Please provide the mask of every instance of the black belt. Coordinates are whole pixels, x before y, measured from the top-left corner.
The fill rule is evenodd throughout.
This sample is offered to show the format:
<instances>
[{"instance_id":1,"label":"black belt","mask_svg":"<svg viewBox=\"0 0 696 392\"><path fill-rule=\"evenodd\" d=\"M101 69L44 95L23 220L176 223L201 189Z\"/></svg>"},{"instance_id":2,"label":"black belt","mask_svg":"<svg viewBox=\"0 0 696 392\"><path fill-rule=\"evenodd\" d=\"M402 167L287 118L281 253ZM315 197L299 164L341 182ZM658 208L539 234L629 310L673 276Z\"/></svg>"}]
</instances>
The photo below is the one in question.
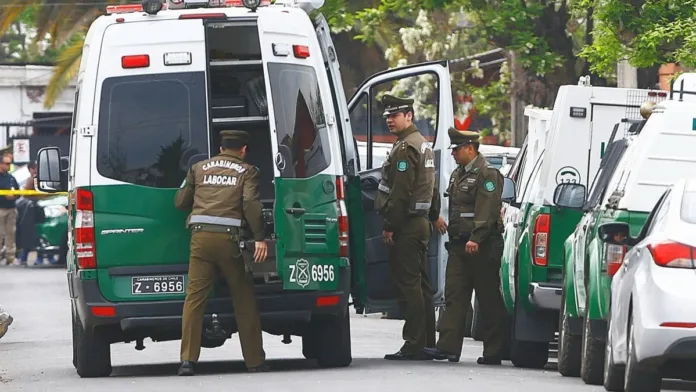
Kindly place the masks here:
<instances>
[{"instance_id":1,"label":"black belt","mask_svg":"<svg viewBox=\"0 0 696 392\"><path fill-rule=\"evenodd\" d=\"M220 233L239 234L239 227L228 226L207 224L191 224L190 229L194 232L207 232Z\"/></svg>"},{"instance_id":2,"label":"black belt","mask_svg":"<svg viewBox=\"0 0 696 392\"><path fill-rule=\"evenodd\" d=\"M461 243L465 243L469 241L470 237L470 233L464 233L466 234L450 235L449 238L449 242L457 244Z\"/></svg>"}]
</instances>

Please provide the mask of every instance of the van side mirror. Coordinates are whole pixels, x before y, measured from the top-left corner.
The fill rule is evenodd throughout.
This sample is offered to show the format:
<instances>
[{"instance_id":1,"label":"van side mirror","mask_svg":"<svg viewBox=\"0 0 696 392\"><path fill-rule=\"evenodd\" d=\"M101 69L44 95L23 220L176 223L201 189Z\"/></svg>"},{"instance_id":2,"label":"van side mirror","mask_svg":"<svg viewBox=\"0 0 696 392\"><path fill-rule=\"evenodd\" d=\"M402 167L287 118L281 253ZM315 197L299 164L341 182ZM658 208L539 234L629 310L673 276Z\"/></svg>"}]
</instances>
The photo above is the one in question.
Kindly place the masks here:
<instances>
[{"instance_id":1,"label":"van side mirror","mask_svg":"<svg viewBox=\"0 0 696 392\"><path fill-rule=\"evenodd\" d=\"M639 242L634 238L630 236L630 229L628 224L624 222L611 222L603 224L598 227L598 233L599 237L603 242L614 245L625 245L632 246Z\"/></svg>"},{"instance_id":2,"label":"van side mirror","mask_svg":"<svg viewBox=\"0 0 696 392\"><path fill-rule=\"evenodd\" d=\"M559 207L575 209L582 209L586 200L586 188L584 185L576 183L561 183L556 188L554 194L554 204Z\"/></svg>"},{"instance_id":3,"label":"van side mirror","mask_svg":"<svg viewBox=\"0 0 696 392\"><path fill-rule=\"evenodd\" d=\"M505 177L503 182L502 201L508 203L512 203L516 200L516 195L515 182L511 178Z\"/></svg>"},{"instance_id":4,"label":"van side mirror","mask_svg":"<svg viewBox=\"0 0 696 392\"><path fill-rule=\"evenodd\" d=\"M37 172L36 179L38 190L49 193L65 191L67 190L67 176L62 175L60 149L56 147L47 147L39 150L37 160Z\"/></svg>"}]
</instances>

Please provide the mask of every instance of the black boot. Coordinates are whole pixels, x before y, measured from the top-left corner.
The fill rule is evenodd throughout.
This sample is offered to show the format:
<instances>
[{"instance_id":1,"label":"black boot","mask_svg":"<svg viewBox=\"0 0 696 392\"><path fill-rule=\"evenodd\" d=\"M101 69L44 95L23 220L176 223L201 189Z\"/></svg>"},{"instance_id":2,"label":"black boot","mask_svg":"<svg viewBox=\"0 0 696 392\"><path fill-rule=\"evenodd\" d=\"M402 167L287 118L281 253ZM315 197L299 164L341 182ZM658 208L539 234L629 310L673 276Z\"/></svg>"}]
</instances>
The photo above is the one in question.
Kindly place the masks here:
<instances>
[{"instance_id":1,"label":"black boot","mask_svg":"<svg viewBox=\"0 0 696 392\"><path fill-rule=\"evenodd\" d=\"M248 372L267 372L271 370L269 366L268 365L264 363L256 367L248 368Z\"/></svg>"},{"instance_id":2,"label":"black boot","mask_svg":"<svg viewBox=\"0 0 696 392\"><path fill-rule=\"evenodd\" d=\"M178 371L178 376L193 376L195 373L194 369L195 365L196 364L190 361L183 361Z\"/></svg>"},{"instance_id":3,"label":"black boot","mask_svg":"<svg viewBox=\"0 0 696 392\"><path fill-rule=\"evenodd\" d=\"M438 360L447 360L450 362L459 362L460 358L459 354L450 353L436 348L425 348L424 351L427 355L431 357L431 359Z\"/></svg>"},{"instance_id":4,"label":"black boot","mask_svg":"<svg viewBox=\"0 0 696 392\"><path fill-rule=\"evenodd\" d=\"M432 358L422 350L418 351L408 352L402 348L397 352L393 354L389 354L385 355L384 360L403 360L420 361L431 360Z\"/></svg>"},{"instance_id":5,"label":"black boot","mask_svg":"<svg viewBox=\"0 0 696 392\"><path fill-rule=\"evenodd\" d=\"M482 356L477 359L477 363L483 365L501 365L502 360L500 356Z\"/></svg>"}]
</instances>

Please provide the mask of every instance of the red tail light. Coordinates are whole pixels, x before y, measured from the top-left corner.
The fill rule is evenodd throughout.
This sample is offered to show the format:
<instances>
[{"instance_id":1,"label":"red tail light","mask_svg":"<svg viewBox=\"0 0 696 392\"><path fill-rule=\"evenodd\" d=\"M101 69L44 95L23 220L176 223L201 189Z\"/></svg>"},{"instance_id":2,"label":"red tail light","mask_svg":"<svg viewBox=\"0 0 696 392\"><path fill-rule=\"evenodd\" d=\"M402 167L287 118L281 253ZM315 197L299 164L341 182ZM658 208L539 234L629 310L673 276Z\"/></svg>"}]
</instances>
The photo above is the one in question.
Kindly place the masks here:
<instances>
[{"instance_id":1,"label":"red tail light","mask_svg":"<svg viewBox=\"0 0 696 392\"><path fill-rule=\"evenodd\" d=\"M690 322L665 322L660 324L661 327L684 328L696 328L696 323Z\"/></svg>"},{"instance_id":2,"label":"red tail light","mask_svg":"<svg viewBox=\"0 0 696 392\"><path fill-rule=\"evenodd\" d=\"M126 69L135 68L140 68L149 67L150 63L149 55L140 55L122 56L122 67Z\"/></svg>"},{"instance_id":3,"label":"red tail light","mask_svg":"<svg viewBox=\"0 0 696 392\"><path fill-rule=\"evenodd\" d=\"M339 245L340 257L349 257L348 244L349 246L349 224L347 210L345 203L345 190L343 178L339 176L336 180L336 189L337 201L338 219Z\"/></svg>"},{"instance_id":4,"label":"red tail light","mask_svg":"<svg viewBox=\"0 0 696 392\"><path fill-rule=\"evenodd\" d=\"M300 45L293 45L293 50L295 57L300 58L307 58L311 55L310 54L308 46Z\"/></svg>"},{"instance_id":5,"label":"red tail light","mask_svg":"<svg viewBox=\"0 0 696 392\"><path fill-rule=\"evenodd\" d=\"M605 265L608 276L612 277L617 273L623 262L623 260L626 250L626 245L621 245L605 244Z\"/></svg>"},{"instance_id":6,"label":"red tail light","mask_svg":"<svg viewBox=\"0 0 696 392\"><path fill-rule=\"evenodd\" d=\"M678 268L695 269L694 258L695 248L690 246L675 242L669 241L654 243L647 246L652 255L654 262L658 265L663 267Z\"/></svg>"},{"instance_id":7,"label":"red tail light","mask_svg":"<svg viewBox=\"0 0 696 392\"><path fill-rule=\"evenodd\" d=\"M94 217L94 205L93 194L87 190L78 188L76 192L76 207L75 230L75 248L78 265L82 269L92 269L96 268L96 253L95 240Z\"/></svg>"},{"instance_id":8,"label":"red tail light","mask_svg":"<svg viewBox=\"0 0 696 392\"><path fill-rule=\"evenodd\" d=\"M550 214L539 214L536 219L533 237L533 256L534 264L540 266L548 266L548 249L550 226Z\"/></svg>"}]
</instances>

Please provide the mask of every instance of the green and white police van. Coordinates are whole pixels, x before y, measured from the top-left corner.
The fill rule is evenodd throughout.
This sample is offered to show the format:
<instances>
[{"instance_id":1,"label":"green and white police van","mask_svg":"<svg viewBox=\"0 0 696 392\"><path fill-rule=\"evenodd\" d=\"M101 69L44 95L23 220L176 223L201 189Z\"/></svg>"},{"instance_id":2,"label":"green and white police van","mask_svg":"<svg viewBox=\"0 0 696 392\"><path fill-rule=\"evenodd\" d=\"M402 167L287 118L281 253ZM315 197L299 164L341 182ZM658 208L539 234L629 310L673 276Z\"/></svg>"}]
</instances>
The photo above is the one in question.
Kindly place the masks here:
<instances>
[{"instance_id":1,"label":"green and white police van","mask_svg":"<svg viewBox=\"0 0 696 392\"><path fill-rule=\"evenodd\" d=\"M582 216L581 212L558 204L558 189L562 184L571 183L586 185L589 178L594 178L615 124L625 118L639 118L638 108L647 98L648 90L610 88L590 86L589 79L582 77L578 84L560 87L550 118L547 110L527 107L526 114L530 120L540 124L537 131L530 135L516 162L505 181L504 198L507 204L505 214L505 243L501 271L501 279L504 302L512 319L511 324L510 358L515 366L538 368L547 365L549 354L549 343L555 340L562 300L562 287L564 268L564 241L572 233Z\"/></svg>"},{"instance_id":2,"label":"green and white police van","mask_svg":"<svg viewBox=\"0 0 696 392\"><path fill-rule=\"evenodd\" d=\"M605 347L607 339L612 277L623 266L623 257L628 248L604 243L599 237L598 227L604 223L621 222L629 224L631 235L636 236L641 231L648 216L664 191L681 177L691 175L696 169L696 161L693 157L696 142L696 73L685 73L676 78L676 90L653 92L643 108L646 120L636 122L629 128L630 132L624 139L618 135L590 186L586 188L584 184L566 184L559 192L560 205L585 213L573 233L565 240L566 270L563 288L564 303L561 315L559 345L559 372L566 376L581 376L585 383L599 385L604 381L606 360ZM572 192L576 197L569 197Z\"/></svg>"},{"instance_id":3,"label":"green and white police van","mask_svg":"<svg viewBox=\"0 0 696 392\"><path fill-rule=\"evenodd\" d=\"M260 188L270 252L267 262L252 266L263 330L290 343L292 335L302 337L302 353L325 367L347 366L352 362L349 309L351 303L359 314L397 310L396 292L388 275L387 248L381 239L382 221L373 206L381 171L373 144L390 140L378 102L383 92L418 94L416 105L427 106L416 122L436 153L437 182L441 191L455 165L447 151L446 129L454 122L448 63L434 62L407 66L379 73L366 80L348 103L345 97L337 55L324 17L311 20L308 13L321 7L323 0L290 0L259 4L259 0L144 0L142 4L113 6L93 23L86 36L78 75L68 166L60 164L58 148L43 148L38 155L38 180L41 191L69 191L69 243L67 280L72 304L73 362L80 377L108 376L112 372L110 344L135 342L135 348L142 351L146 337L156 342L181 339L181 316L187 281L190 234L185 225L187 213L174 209L173 198L190 165L218 154L221 129L243 129L250 133L248 161L261 169L262 177ZM234 311L223 279L212 290L205 313L203 347L220 347L236 330ZM443 304L446 238L434 232L430 249L431 276L436 305ZM360 159L359 142L363 143L365 159ZM444 198L442 215L447 217L447 204ZM253 241L243 243L251 251Z\"/></svg>"}]
</instances>

